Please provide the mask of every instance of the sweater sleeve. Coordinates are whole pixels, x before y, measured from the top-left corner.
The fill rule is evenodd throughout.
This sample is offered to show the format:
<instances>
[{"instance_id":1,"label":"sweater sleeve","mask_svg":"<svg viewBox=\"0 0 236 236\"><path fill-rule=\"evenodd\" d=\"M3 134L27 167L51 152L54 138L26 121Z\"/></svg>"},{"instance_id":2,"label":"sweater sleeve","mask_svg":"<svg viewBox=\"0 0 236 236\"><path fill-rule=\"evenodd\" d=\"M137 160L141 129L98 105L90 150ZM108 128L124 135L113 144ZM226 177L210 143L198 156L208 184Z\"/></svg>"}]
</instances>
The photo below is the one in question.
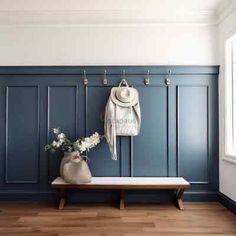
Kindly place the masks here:
<instances>
[{"instance_id":1,"label":"sweater sleeve","mask_svg":"<svg viewBox=\"0 0 236 236\"><path fill-rule=\"evenodd\" d=\"M109 147L110 153L111 151L111 156L113 160L117 160L117 156L116 141L116 136L115 117L115 106L113 102L109 99L106 106L105 111L104 129L106 138Z\"/></svg>"},{"instance_id":2,"label":"sweater sleeve","mask_svg":"<svg viewBox=\"0 0 236 236\"><path fill-rule=\"evenodd\" d=\"M139 134L141 126L141 115L140 106L139 102L134 106L134 110L137 118L137 127L138 125L137 130L137 134Z\"/></svg>"}]
</instances>

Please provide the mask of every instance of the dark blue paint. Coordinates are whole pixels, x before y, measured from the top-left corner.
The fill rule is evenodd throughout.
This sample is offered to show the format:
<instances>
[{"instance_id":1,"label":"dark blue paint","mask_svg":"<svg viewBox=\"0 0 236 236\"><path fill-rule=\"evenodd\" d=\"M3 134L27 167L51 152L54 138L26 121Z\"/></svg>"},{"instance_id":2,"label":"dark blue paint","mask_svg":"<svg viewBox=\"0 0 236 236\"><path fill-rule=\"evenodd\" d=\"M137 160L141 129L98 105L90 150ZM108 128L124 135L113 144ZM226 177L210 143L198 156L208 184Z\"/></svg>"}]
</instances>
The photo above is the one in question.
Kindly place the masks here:
<instances>
[{"instance_id":1,"label":"dark blue paint","mask_svg":"<svg viewBox=\"0 0 236 236\"><path fill-rule=\"evenodd\" d=\"M168 104L167 95L167 86L154 86L150 85L149 87L138 87L139 92L140 96L140 103L142 114L142 124L141 129L139 135L133 138L133 176L168 176L168 167L167 144L167 124L168 120L167 113Z\"/></svg>"},{"instance_id":2,"label":"dark blue paint","mask_svg":"<svg viewBox=\"0 0 236 236\"><path fill-rule=\"evenodd\" d=\"M77 86L70 86L62 85L58 86L49 86L48 89L48 140L50 141L53 139L52 128L56 127L60 127L61 130L67 134L68 138L73 139L76 137L77 123L77 111L78 107L77 98ZM49 156L49 175L50 173L49 179L52 180L60 174L58 172L60 164L60 159L61 153L54 153Z\"/></svg>"},{"instance_id":3,"label":"dark blue paint","mask_svg":"<svg viewBox=\"0 0 236 236\"><path fill-rule=\"evenodd\" d=\"M87 191L83 190L81 191L69 191L67 195L68 201L83 202L112 202L117 201L118 205L119 196L119 192L112 190L105 190L101 191L93 190ZM55 191L51 190L46 192L42 191L7 191L1 192L0 197L0 201L44 201L46 200L57 201L57 196ZM173 198L173 191L157 191L159 190L153 191L148 190L138 191L133 191L131 190L126 193L125 202L141 202L145 203L156 202L170 202ZM185 192L184 196L184 200L196 202L201 201L212 201L214 202L219 200L217 192L213 192L205 191L207 192L200 191L202 192ZM233 207L235 208L235 204Z\"/></svg>"},{"instance_id":4,"label":"dark blue paint","mask_svg":"<svg viewBox=\"0 0 236 236\"><path fill-rule=\"evenodd\" d=\"M178 160L177 171L180 176L185 176L189 181L194 182L198 182L207 183L208 181L208 140L208 86L177 86L177 107L178 111L177 120L177 138L178 152L177 156Z\"/></svg>"},{"instance_id":5,"label":"dark blue paint","mask_svg":"<svg viewBox=\"0 0 236 236\"><path fill-rule=\"evenodd\" d=\"M39 154L39 95L37 86L20 86L6 86L6 103L5 144L5 183L38 183L38 172L39 164L38 166Z\"/></svg>"},{"instance_id":6,"label":"dark blue paint","mask_svg":"<svg viewBox=\"0 0 236 236\"><path fill-rule=\"evenodd\" d=\"M49 198L51 191L48 187L48 182L58 175L61 153L53 154L44 153L43 146L52 139L49 129L59 126L72 138L91 134L96 131L103 133L103 114L111 86L117 86L121 78L123 69L125 69L128 82L139 90L142 115L142 125L140 135L134 138L122 137L118 139L117 145L119 161L111 161L108 147L104 141L97 147L89 152L89 165L94 176L182 176L193 183L191 190L186 195L187 200L214 200L218 189L218 76L219 66L101 66L72 67L68 66L52 67L0 67L0 129L7 132L0 132L0 170L1 174L0 185L0 199L7 197L14 199L26 198L34 199L36 194ZM117 198L117 193L106 191L99 194L101 200ZM138 193L130 193L128 200L155 199ZM146 87L143 83L144 77L148 70L150 71L150 85ZM86 70L89 81L88 87L84 87L82 80L84 70ZM164 82L169 70L171 70L171 85L167 88ZM102 84L103 75L105 68L107 70L108 86ZM81 196L80 200L89 199L89 193ZM13 134L17 128L17 134Z\"/></svg>"},{"instance_id":7,"label":"dark blue paint","mask_svg":"<svg viewBox=\"0 0 236 236\"><path fill-rule=\"evenodd\" d=\"M219 196L219 202L232 212L236 215L236 202L231 199L222 193L220 191Z\"/></svg>"},{"instance_id":8,"label":"dark blue paint","mask_svg":"<svg viewBox=\"0 0 236 236\"><path fill-rule=\"evenodd\" d=\"M97 86L88 86L87 91L87 100L86 104L87 110L86 129L86 133L88 136L96 131L100 133L100 134L104 134L104 116L105 108L109 95L111 87ZM89 157L89 161L88 163L91 169L92 173L96 176L120 176L121 170L120 161L115 161L111 160L109 150L108 146L104 140L100 145L93 149L89 151L88 155ZM120 153L120 140L118 137L117 142L117 146L118 156Z\"/></svg>"}]
</instances>

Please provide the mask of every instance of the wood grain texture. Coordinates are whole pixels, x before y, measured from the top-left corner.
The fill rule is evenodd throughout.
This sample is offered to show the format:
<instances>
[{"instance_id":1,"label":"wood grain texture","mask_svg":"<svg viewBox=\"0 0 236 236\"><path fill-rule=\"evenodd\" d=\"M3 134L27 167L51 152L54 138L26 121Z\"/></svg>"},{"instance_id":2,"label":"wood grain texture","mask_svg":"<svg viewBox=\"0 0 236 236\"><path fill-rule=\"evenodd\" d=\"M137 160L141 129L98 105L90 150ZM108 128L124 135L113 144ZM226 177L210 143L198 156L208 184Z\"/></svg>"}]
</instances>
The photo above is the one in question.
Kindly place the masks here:
<instances>
[{"instance_id":1,"label":"wood grain texture","mask_svg":"<svg viewBox=\"0 0 236 236\"><path fill-rule=\"evenodd\" d=\"M183 210L184 208L182 200L182 197L185 190L191 187L191 184L181 177L155 177L151 178L143 177L134 178L136 177L129 178L131 177L92 177L92 181L88 183L78 184L74 184L66 183L61 177L57 177L51 184L51 187L57 189L59 198L59 210L63 210L66 200L66 189L87 189L85 188L92 189L120 189L120 208L121 210L125 208L125 190L130 189L176 189L176 202L178 209Z\"/></svg>"},{"instance_id":2,"label":"wood grain texture","mask_svg":"<svg viewBox=\"0 0 236 236\"><path fill-rule=\"evenodd\" d=\"M181 177L125 177L92 177L92 179L90 183L74 184L66 183L61 177L57 177L51 184L52 189L53 188L60 188L64 189L67 188L90 189L88 188L95 189L177 189L175 188L187 189L191 187L191 184L183 178Z\"/></svg>"},{"instance_id":3,"label":"wood grain texture","mask_svg":"<svg viewBox=\"0 0 236 236\"><path fill-rule=\"evenodd\" d=\"M161 236L195 236L211 236L215 235L220 236L231 236L236 235L236 216L231 213L218 203L185 203L185 211L176 211L175 207L171 204L127 204L126 208L121 211L117 209L115 205L103 204L68 204L64 211L59 211L51 204L47 203L0 203L0 235L49 236L62 236L66 235L71 236L79 235L92 236L152 236L156 235Z\"/></svg>"}]
</instances>

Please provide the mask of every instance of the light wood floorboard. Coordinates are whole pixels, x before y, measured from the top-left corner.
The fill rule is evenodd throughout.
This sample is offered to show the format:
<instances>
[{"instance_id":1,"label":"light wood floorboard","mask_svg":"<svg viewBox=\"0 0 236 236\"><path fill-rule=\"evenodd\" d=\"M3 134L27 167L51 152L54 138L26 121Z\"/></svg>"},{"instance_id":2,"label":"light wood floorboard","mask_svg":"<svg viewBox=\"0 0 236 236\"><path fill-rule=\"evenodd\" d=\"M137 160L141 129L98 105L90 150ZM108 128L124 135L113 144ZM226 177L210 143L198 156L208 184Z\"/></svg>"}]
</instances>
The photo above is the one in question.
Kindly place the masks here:
<instances>
[{"instance_id":1,"label":"light wood floorboard","mask_svg":"<svg viewBox=\"0 0 236 236\"><path fill-rule=\"evenodd\" d=\"M92 236L168 236L236 236L236 216L234 215L218 203L185 203L185 211L177 210L173 204L126 204L125 210L121 210L117 209L117 205L105 204L70 204L65 206L64 210L58 210L55 205L47 203L8 203L0 202L0 235L39 236L75 236L79 235Z\"/></svg>"}]
</instances>

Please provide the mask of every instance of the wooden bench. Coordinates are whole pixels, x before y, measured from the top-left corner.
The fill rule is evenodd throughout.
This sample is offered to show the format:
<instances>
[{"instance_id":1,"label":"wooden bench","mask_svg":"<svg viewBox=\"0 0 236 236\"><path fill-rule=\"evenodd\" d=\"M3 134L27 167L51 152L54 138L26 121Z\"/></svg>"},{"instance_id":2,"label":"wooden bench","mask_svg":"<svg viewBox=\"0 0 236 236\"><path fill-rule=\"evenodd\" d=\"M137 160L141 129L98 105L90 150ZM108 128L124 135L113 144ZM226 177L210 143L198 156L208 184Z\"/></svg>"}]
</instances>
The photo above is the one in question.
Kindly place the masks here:
<instances>
[{"instance_id":1,"label":"wooden bench","mask_svg":"<svg viewBox=\"0 0 236 236\"><path fill-rule=\"evenodd\" d=\"M60 176L51 183L51 187L57 190L59 194L59 210L63 209L65 204L66 199L65 190L68 189L115 189L120 190L120 209L124 209L125 205L124 201L125 195L125 190L136 189L171 189L175 190L175 194L177 207L181 210L184 210L182 199L183 194L186 189L190 188L190 183L185 180L184 178L180 177L93 177L91 183L81 184L72 184L66 183Z\"/></svg>"}]
</instances>

